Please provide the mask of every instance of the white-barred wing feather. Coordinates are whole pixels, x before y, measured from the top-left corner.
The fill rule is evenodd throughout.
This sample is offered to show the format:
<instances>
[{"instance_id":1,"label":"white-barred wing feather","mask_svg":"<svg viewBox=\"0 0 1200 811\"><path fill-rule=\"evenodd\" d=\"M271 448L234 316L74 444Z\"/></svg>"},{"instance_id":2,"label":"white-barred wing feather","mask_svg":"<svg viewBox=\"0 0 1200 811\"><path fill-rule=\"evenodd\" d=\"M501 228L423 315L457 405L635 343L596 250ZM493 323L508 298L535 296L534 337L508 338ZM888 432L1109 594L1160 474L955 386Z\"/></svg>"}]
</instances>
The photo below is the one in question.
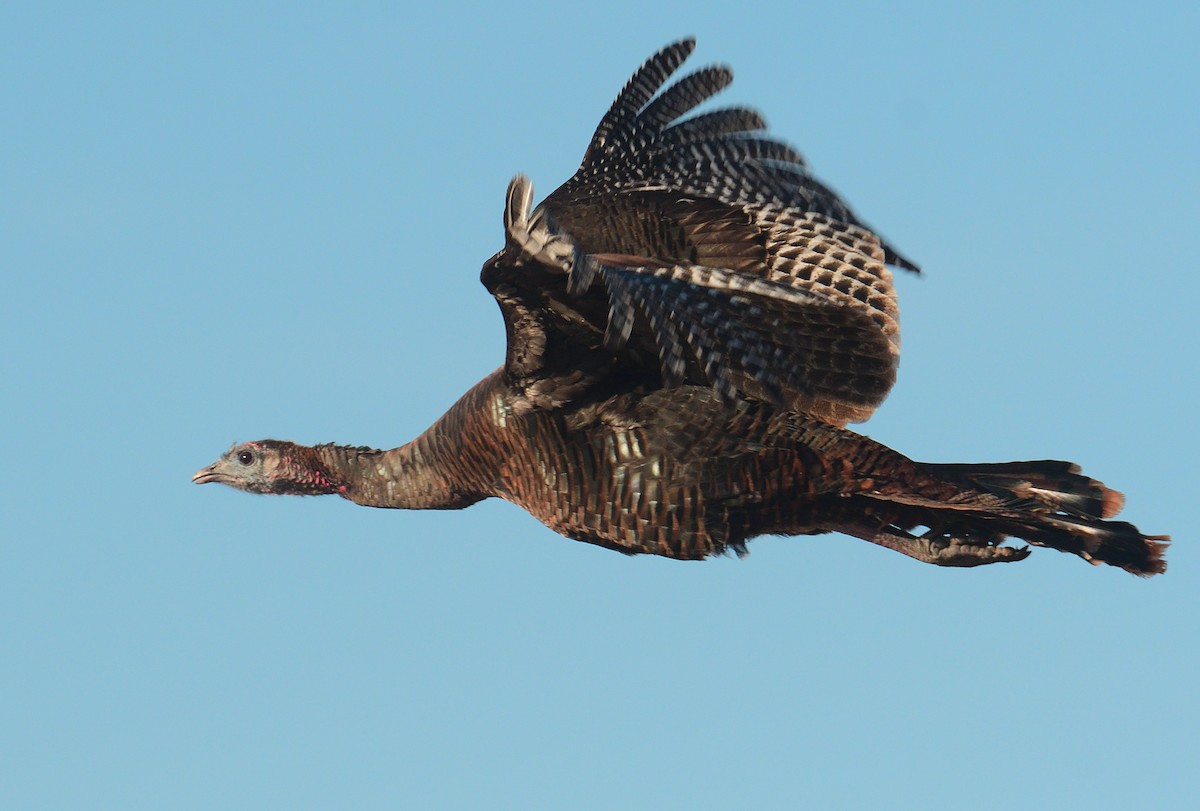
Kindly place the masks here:
<instances>
[{"instance_id":1,"label":"white-barred wing feather","mask_svg":"<svg viewBox=\"0 0 1200 811\"><path fill-rule=\"evenodd\" d=\"M510 186L505 213L506 249L485 266L483 280L505 308L510 340L518 340L532 310L545 313L531 337L540 347L581 340L580 356L596 351L598 335L610 351L626 350L613 360L639 373L658 374L660 385L709 384L728 397L736 393L799 409L838 424L866 419L885 397L895 379L899 342L898 308L887 261L914 268L859 222L837 196L811 177L799 152L765 134L763 118L749 109L729 108L680 119L733 81L726 67L705 67L663 87L694 47L690 39L670 46L650 58L625 85L598 126L577 173L533 209L531 183L519 175ZM510 345L509 358L521 358L512 377L545 392L548 377L565 372L561 364L549 363L537 374L535 352ZM601 256L625 257L601 274L604 289L593 289ZM562 404L558 396L534 405Z\"/></svg>"}]
</instances>

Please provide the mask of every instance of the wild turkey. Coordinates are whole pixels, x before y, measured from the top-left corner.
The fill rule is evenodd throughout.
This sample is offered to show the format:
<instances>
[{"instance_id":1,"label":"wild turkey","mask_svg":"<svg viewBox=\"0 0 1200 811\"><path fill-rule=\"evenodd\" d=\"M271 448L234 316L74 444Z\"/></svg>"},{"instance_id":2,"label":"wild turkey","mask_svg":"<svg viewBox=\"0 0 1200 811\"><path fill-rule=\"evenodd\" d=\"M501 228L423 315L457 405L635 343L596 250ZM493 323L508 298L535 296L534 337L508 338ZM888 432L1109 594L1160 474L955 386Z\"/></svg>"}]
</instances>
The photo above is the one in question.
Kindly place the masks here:
<instances>
[{"instance_id":1,"label":"wild turkey","mask_svg":"<svg viewBox=\"0 0 1200 811\"><path fill-rule=\"evenodd\" d=\"M743 555L747 539L764 533L811 534L840 531L937 565L966 566L1023 559L1029 550L1000 545L1009 536L1145 575L1163 572L1167 536L1144 536L1131 524L1106 520L1120 509L1123 497L1062 461L967 465L920 464L843 427L868 417L893 384L899 344L898 315L888 264L916 271L916 267L867 228L833 192L810 176L799 153L764 134L764 122L753 110L732 108L681 118L732 81L728 68L706 67L659 91L695 46L687 39L655 53L631 78L599 124L577 173L532 212L530 182L519 176L510 184L505 211L506 247L484 265L481 280L500 304L508 338L506 364L476 385L416 441L392 450L265 440L237 445L194 476L195 483L219 482L253 493L339 495L362 505L391 508L458 509L492 496L512 501L564 536L621 551L693 560L730 550Z\"/></svg>"}]
</instances>

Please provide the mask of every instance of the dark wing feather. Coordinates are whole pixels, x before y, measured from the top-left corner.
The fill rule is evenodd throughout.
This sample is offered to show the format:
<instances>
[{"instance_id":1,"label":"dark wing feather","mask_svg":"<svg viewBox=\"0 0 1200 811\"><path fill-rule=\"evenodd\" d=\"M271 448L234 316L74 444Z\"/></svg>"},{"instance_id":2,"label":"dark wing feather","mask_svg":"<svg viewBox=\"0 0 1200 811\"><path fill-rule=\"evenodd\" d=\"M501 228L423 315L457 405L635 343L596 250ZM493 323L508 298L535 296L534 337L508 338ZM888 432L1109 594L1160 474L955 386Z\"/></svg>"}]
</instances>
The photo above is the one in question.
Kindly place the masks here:
<instances>
[{"instance_id":1,"label":"dark wing feather","mask_svg":"<svg viewBox=\"0 0 1200 811\"><path fill-rule=\"evenodd\" d=\"M532 211L532 187L524 177L513 179L505 215L507 247L484 267L483 280L499 301L509 330L509 381L531 393L531 407L554 407L569 400L620 362L628 376L644 376L660 385L711 384L724 394L770 400L839 423L867 418L893 384L899 341L898 315L888 262L916 269L858 221L836 194L809 176L803 158L791 147L766 135L762 118L750 109L728 108L680 119L728 85L733 75L724 67L703 68L661 89L695 46L690 40L670 45L648 60L625 86L598 127L577 173Z\"/></svg>"},{"instance_id":2,"label":"dark wing feather","mask_svg":"<svg viewBox=\"0 0 1200 811\"><path fill-rule=\"evenodd\" d=\"M749 133L766 129L766 123L756 111L745 108L726 108L707 112L675 123L661 133L656 149L664 152L708 140L741 133ZM795 161L803 165L803 158L797 153Z\"/></svg>"},{"instance_id":3,"label":"dark wing feather","mask_svg":"<svg viewBox=\"0 0 1200 811\"><path fill-rule=\"evenodd\" d=\"M596 197L607 198L622 191L661 189L735 205L768 204L822 214L850 225L865 227L838 195L809 174L803 157L788 145L764 136L765 122L755 111L739 108L720 110L686 119L679 118L724 89L732 80L732 71L721 66L702 69L684 77L654 96L694 49L694 40L687 39L668 46L649 58L622 89L597 128L578 171L541 204L557 220L576 203ZM888 263L914 271L918 267L881 241ZM772 145L757 155L749 152L744 140Z\"/></svg>"},{"instance_id":4,"label":"dark wing feather","mask_svg":"<svg viewBox=\"0 0 1200 811\"><path fill-rule=\"evenodd\" d=\"M638 114L669 78L690 55L695 47L695 39L689 38L668 45L647 59L624 86L597 127L590 142L583 161L584 166L604 163L604 158L622 150L629 151L631 137L638 129Z\"/></svg>"},{"instance_id":5,"label":"dark wing feather","mask_svg":"<svg viewBox=\"0 0 1200 811\"><path fill-rule=\"evenodd\" d=\"M601 272L610 296L609 330L604 339L609 349L619 350L629 337L636 310L646 318L659 339L660 360L666 384L686 379L688 365L694 362L722 397L733 398L740 392L760 399L777 402L785 400L801 411L825 410L832 401L840 404L842 411L830 416L851 419L872 408L889 390L894 372L894 347L866 311L835 304L825 297L751 275L697 265L644 265L641 258L600 255Z\"/></svg>"}]
</instances>

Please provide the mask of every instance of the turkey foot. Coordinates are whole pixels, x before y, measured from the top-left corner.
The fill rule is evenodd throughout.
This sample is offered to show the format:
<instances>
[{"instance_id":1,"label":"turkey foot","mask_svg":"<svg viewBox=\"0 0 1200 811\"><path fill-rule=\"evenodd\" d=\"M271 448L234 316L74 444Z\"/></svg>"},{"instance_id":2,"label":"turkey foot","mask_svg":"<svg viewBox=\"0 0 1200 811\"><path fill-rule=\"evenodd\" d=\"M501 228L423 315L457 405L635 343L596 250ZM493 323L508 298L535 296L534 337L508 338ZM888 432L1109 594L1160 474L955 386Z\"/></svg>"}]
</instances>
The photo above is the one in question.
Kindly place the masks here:
<instances>
[{"instance_id":1,"label":"turkey foot","mask_svg":"<svg viewBox=\"0 0 1200 811\"><path fill-rule=\"evenodd\" d=\"M875 543L923 562L941 566L956 567L971 567L1003 562L1013 562L1025 559L1030 553L1030 547L1008 547L989 545L978 542L974 543L951 537L914 537L905 532L882 529L872 533L857 527L835 527L837 531Z\"/></svg>"}]
</instances>

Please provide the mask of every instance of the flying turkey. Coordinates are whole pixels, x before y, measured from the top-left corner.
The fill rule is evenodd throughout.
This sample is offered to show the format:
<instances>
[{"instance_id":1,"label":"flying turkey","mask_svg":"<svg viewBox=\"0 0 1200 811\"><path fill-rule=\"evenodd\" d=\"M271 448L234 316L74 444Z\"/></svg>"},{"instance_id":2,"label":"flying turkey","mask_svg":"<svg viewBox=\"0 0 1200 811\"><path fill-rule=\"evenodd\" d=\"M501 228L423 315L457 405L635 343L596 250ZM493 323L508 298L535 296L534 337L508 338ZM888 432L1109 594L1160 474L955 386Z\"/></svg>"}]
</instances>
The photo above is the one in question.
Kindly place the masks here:
<instances>
[{"instance_id":1,"label":"flying turkey","mask_svg":"<svg viewBox=\"0 0 1200 811\"><path fill-rule=\"evenodd\" d=\"M920 464L844 427L869 417L894 383L899 347L898 309L889 266L916 271L916 266L867 227L834 192L813 177L798 152L767 134L761 116L739 106L687 115L730 83L733 74L724 66L705 67L663 88L695 47L686 39L655 53L630 79L600 122L576 174L533 209L531 182L519 175L509 186L504 213L506 246L484 265L480 279L500 305L507 333L507 359L416 440L393 450L263 440L236 445L192 478L196 483L219 482L253 493L338 495L368 507L458 510L490 496L508 499L566 537L625 552L694 560L728 551L744 554L746 541L760 534L846 533L935 565L970 566L1024 559L1030 548L1002 545L1010 536L1147 576L1164 571L1167 536L1146 536L1129 523L1108 520L1122 507L1122 496L1063 461L957 464Z\"/></svg>"}]
</instances>

